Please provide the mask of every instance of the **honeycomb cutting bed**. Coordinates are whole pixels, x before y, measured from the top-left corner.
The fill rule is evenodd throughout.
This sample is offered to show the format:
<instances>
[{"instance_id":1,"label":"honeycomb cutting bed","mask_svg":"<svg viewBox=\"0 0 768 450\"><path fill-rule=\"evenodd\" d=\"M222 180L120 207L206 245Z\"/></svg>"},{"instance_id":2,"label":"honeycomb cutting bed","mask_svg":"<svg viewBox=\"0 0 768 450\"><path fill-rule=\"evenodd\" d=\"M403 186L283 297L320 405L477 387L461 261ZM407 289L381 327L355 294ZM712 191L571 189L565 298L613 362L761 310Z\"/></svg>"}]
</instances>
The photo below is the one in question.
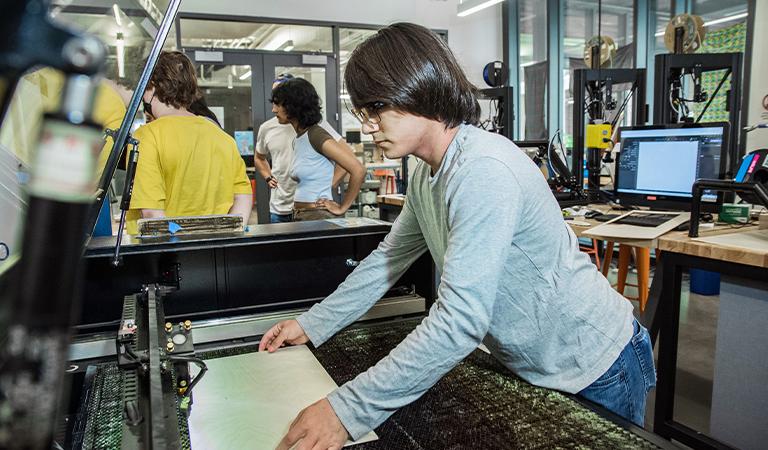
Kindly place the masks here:
<instances>
[{"instance_id":1,"label":"honeycomb cutting bed","mask_svg":"<svg viewBox=\"0 0 768 450\"><path fill-rule=\"evenodd\" d=\"M629 449L659 448L652 443L604 418L563 394L533 386L521 380L498 363L492 356L477 350L451 371L419 400L401 409L375 430L380 440L353 447L360 450L384 449L413 450L438 449L509 449L596 448ZM367 369L385 356L418 324L418 319L400 322L348 329L312 351L337 384L341 385ZM83 407L87 408L90 418L85 431L84 448L108 449L119 448L121 414L119 410L120 374L113 365L99 366L94 382L94 392ZM201 353L204 360L255 351L253 346ZM186 424L182 424L182 433L186 433Z\"/></svg>"}]
</instances>

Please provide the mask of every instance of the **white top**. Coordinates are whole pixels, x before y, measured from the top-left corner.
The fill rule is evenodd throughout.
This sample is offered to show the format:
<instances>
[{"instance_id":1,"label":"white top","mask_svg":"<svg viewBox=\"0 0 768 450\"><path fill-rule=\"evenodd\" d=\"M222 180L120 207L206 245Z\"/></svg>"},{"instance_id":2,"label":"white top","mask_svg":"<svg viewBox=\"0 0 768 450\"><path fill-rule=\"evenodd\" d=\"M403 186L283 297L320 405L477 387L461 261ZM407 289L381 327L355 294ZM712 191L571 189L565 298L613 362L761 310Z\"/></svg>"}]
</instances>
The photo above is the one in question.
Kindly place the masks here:
<instances>
[{"instance_id":1,"label":"white top","mask_svg":"<svg viewBox=\"0 0 768 450\"><path fill-rule=\"evenodd\" d=\"M298 183L295 194L295 201L310 203L323 199L332 199L332 183L335 166L335 162L327 158L321 151L324 142L333 138L321 125L314 125L295 139L294 144L294 159L292 177Z\"/></svg>"},{"instance_id":2,"label":"white top","mask_svg":"<svg viewBox=\"0 0 768 450\"><path fill-rule=\"evenodd\" d=\"M259 128L255 151L262 155L270 155L272 172L278 183L278 187L272 190L270 197L270 213L283 215L292 213L296 183L291 177L294 154L293 145L297 135L291 124L281 125L275 117L263 123ZM338 142L342 138L331 126L327 121L323 120L319 124Z\"/></svg>"}]
</instances>

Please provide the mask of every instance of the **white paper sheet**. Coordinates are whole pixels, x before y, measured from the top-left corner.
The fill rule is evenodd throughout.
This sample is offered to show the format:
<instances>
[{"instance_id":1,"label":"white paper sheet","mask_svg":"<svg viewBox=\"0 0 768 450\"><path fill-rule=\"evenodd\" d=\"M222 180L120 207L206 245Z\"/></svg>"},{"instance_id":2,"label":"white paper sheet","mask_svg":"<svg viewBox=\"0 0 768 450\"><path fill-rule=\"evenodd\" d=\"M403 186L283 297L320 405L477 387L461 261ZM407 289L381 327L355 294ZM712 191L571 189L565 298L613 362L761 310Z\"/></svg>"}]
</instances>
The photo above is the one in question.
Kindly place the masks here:
<instances>
[{"instance_id":1,"label":"white paper sheet","mask_svg":"<svg viewBox=\"0 0 768 450\"><path fill-rule=\"evenodd\" d=\"M582 233L586 237L598 238L631 239L644 240L657 238L670 231L689 220L690 213L680 213L678 217L669 220L661 225L654 227L647 227L614 223L629 215L636 212L632 211L603 224L594 227ZM669 212L642 211L639 214L672 214Z\"/></svg>"},{"instance_id":2,"label":"white paper sheet","mask_svg":"<svg viewBox=\"0 0 768 450\"><path fill-rule=\"evenodd\" d=\"M286 433L291 423L302 409L322 398L338 387L306 346L284 347L273 354L260 352L215 359L206 361L208 371L200 382L194 387L192 408L189 420L189 431L193 450L238 449L274 449ZM347 446L379 439L372 431L357 442L347 442Z\"/></svg>"},{"instance_id":3,"label":"white paper sheet","mask_svg":"<svg viewBox=\"0 0 768 450\"><path fill-rule=\"evenodd\" d=\"M726 247L736 248L759 252L768 252L768 230L753 230L751 231L725 234L694 238L694 240Z\"/></svg>"}]
</instances>

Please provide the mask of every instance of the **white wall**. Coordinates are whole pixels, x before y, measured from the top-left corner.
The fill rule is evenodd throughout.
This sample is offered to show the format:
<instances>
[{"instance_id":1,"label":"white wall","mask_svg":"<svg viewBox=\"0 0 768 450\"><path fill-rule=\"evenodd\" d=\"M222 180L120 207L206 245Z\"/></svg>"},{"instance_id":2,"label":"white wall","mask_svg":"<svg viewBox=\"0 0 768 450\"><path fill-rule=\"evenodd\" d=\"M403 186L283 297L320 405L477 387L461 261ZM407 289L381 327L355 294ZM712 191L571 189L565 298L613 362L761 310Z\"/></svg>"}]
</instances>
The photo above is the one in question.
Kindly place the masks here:
<instances>
[{"instance_id":1,"label":"white wall","mask_svg":"<svg viewBox=\"0 0 768 450\"><path fill-rule=\"evenodd\" d=\"M768 51L765 50L768 45L768 29L765 25L768 21L768 1L760 0L755 2L756 6L754 31L752 43L752 61L751 74L748 80L750 84L750 94L748 112L746 124L751 125L762 122L768 122L768 109L762 105L765 98L768 103ZM747 134L747 152L760 148L768 148L768 129L758 129Z\"/></svg>"},{"instance_id":2,"label":"white wall","mask_svg":"<svg viewBox=\"0 0 768 450\"><path fill-rule=\"evenodd\" d=\"M450 46L456 54L469 79L479 87L486 86L482 81L482 69L488 62L502 58L501 5L496 5L464 18L457 17L457 0L391 0L368 2L356 0L236 0L183 0L181 12L280 18L298 20L309 20L384 25L400 21L412 22L434 29L448 30Z\"/></svg>"},{"instance_id":3,"label":"white wall","mask_svg":"<svg viewBox=\"0 0 768 450\"><path fill-rule=\"evenodd\" d=\"M449 45L457 57L470 81L480 88L488 87L483 80L482 73L483 67L489 62L503 59L502 26L501 4L490 7L466 17L458 17L455 13L455 3L448 28L449 34Z\"/></svg>"}]
</instances>

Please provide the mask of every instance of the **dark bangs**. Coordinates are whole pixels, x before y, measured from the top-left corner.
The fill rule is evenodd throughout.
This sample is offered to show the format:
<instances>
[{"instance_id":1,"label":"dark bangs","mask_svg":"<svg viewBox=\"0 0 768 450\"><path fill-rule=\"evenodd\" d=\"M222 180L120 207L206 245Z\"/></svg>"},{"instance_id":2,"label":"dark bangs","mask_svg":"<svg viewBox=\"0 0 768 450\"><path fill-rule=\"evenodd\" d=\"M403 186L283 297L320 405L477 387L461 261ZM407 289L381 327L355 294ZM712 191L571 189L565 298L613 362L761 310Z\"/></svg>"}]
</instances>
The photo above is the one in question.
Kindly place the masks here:
<instances>
[{"instance_id":1,"label":"dark bangs","mask_svg":"<svg viewBox=\"0 0 768 450\"><path fill-rule=\"evenodd\" d=\"M451 128L463 123L477 124L480 116L480 107L476 97L477 88L469 82L446 43L436 34L424 27L408 23L397 23L380 30L355 49L347 65L345 73L345 84L353 105L358 108L380 101L401 111L439 121Z\"/></svg>"}]
</instances>

